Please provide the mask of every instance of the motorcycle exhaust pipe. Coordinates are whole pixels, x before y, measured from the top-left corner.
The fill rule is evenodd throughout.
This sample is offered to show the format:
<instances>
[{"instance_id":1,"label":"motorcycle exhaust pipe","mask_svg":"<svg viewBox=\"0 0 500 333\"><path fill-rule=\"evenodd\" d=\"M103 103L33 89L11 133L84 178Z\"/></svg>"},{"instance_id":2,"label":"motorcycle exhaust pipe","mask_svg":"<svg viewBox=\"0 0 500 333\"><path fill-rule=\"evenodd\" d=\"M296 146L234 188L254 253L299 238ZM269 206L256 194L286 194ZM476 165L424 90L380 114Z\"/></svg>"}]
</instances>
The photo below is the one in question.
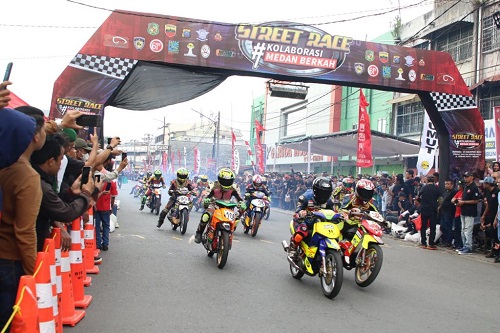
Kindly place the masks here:
<instances>
[{"instance_id":1,"label":"motorcycle exhaust pipe","mask_svg":"<svg viewBox=\"0 0 500 333\"><path fill-rule=\"evenodd\" d=\"M283 240L281 243L285 252L288 252L288 249L289 247L286 240Z\"/></svg>"},{"instance_id":2,"label":"motorcycle exhaust pipe","mask_svg":"<svg viewBox=\"0 0 500 333\"><path fill-rule=\"evenodd\" d=\"M290 256L287 256L287 259L290 265L291 265L296 269L303 272L303 269L298 266Z\"/></svg>"}]
</instances>

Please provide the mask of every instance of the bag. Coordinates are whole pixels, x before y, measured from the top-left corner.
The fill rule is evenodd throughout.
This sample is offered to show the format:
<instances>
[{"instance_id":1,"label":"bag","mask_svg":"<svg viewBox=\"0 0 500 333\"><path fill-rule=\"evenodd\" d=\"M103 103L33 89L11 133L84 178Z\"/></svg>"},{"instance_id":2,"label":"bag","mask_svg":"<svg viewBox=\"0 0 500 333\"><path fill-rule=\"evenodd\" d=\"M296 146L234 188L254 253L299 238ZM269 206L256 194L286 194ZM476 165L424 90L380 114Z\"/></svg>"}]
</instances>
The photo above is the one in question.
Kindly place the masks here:
<instances>
[{"instance_id":1,"label":"bag","mask_svg":"<svg viewBox=\"0 0 500 333\"><path fill-rule=\"evenodd\" d=\"M110 233L114 232L116 227L117 222L117 218L115 214L111 214L110 217Z\"/></svg>"},{"instance_id":2,"label":"bag","mask_svg":"<svg viewBox=\"0 0 500 333\"><path fill-rule=\"evenodd\" d=\"M285 196L285 202L290 202L291 200L290 196L291 195L287 194Z\"/></svg>"}]
</instances>

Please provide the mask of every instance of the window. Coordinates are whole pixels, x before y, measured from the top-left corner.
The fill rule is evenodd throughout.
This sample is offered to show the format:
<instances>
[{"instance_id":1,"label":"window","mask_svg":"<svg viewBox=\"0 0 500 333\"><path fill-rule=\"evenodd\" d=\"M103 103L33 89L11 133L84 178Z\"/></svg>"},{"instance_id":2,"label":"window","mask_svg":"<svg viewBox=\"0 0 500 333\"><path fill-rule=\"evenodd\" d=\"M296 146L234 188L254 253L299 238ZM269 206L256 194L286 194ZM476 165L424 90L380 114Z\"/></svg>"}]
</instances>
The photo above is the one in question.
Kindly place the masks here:
<instances>
[{"instance_id":1,"label":"window","mask_svg":"<svg viewBox=\"0 0 500 333\"><path fill-rule=\"evenodd\" d=\"M397 109L396 122L396 135L409 134L417 134L421 132L423 127L423 120L425 111L422 102L413 103L398 105Z\"/></svg>"},{"instance_id":2,"label":"window","mask_svg":"<svg viewBox=\"0 0 500 333\"><path fill-rule=\"evenodd\" d=\"M490 16L483 19L482 43L483 52L491 51L500 48L500 31L495 27L493 16Z\"/></svg>"},{"instance_id":3,"label":"window","mask_svg":"<svg viewBox=\"0 0 500 333\"><path fill-rule=\"evenodd\" d=\"M500 106L500 84L496 85L492 85L487 88L481 88L481 93L479 107L482 116L484 120L490 119L494 119L493 110L494 106Z\"/></svg>"},{"instance_id":4,"label":"window","mask_svg":"<svg viewBox=\"0 0 500 333\"><path fill-rule=\"evenodd\" d=\"M386 133L386 129L387 123L386 118L379 118L377 124L377 131L384 133Z\"/></svg>"},{"instance_id":5,"label":"window","mask_svg":"<svg viewBox=\"0 0 500 333\"><path fill-rule=\"evenodd\" d=\"M305 134L306 125L305 127L307 115L306 105L302 102L292 108L282 112L282 137L290 137L301 136Z\"/></svg>"},{"instance_id":6,"label":"window","mask_svg":"<svg viewBox=\"0 0 500 333\"><path fill-rule=\"evenodd\" d=\"M449 52L455 62L460 62L468 59L472 57L473 33L473 29L472 24L471 26L463 27L452 31L448 34L446 34L437 38L437 50L440 51Z\"/></svg>"}]
</instances>

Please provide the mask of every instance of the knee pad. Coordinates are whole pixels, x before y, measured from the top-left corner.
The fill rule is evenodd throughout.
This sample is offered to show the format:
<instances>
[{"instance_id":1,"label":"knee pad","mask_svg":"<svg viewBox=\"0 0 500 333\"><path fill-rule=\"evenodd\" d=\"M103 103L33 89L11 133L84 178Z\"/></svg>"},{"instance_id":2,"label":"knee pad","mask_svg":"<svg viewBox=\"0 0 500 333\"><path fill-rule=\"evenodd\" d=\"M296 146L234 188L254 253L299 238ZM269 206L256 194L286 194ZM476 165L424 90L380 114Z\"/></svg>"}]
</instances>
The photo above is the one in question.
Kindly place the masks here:
<instances>
[{"instance_id":1,"label":"knee pad","mask_svg":"<svg viewBox=\"0 0 500 333\"><path fill-rule=\"evenodd\" d=\"M295 234L293 236L294 241L297 243L298 243L308 236L308 229L306 225L299 225L296 230Z\"/></svg>"},{"instance_id":2,"label":"knee pad","mask_svg":"<svg viewBox=\"0 0 500 333\"><path fill-rule=\"evenodd\" d=\"M210 218L210 215L209 214L205 212L205 213L202 214L201 221L202 223L206 223L209 222Z\"/></svg>"}]
</instances>

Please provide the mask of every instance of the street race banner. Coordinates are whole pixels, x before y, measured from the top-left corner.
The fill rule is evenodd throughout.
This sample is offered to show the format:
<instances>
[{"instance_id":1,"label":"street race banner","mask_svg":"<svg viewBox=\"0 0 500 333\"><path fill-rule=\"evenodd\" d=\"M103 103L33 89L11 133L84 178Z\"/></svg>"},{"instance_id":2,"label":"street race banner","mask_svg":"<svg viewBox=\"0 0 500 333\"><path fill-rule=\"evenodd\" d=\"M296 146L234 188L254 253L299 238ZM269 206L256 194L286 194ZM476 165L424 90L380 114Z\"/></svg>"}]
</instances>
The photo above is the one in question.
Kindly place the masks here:
<instances>
[{"instance_id":1,"label":"street race banner","mask_svg":"<svg viewBox=\"0 0 500 333\"><path fill-rule=\"evenodd\" d=\"M419 177L423 177L427 175L430 171L434 164L436 153L437 148L438 150L438 140L436 131L426 111L424 115L424 120L423 129L421 137L421 144L417 164L417 168Z\"/></svg>"},{"instance_id":2,"label":"street race banner","mask_svg":"<svg viewBox=\"0 0 500 333\"><path fill-rule=\"evenodd\" d=\"M373 165L372 151L371 140L371 136L370 119L366 108L370 105L366 100L361 88L360 90L359 101L358 142L357 156L356 167L369 167Z\"/></svg>"}]
</instances>

